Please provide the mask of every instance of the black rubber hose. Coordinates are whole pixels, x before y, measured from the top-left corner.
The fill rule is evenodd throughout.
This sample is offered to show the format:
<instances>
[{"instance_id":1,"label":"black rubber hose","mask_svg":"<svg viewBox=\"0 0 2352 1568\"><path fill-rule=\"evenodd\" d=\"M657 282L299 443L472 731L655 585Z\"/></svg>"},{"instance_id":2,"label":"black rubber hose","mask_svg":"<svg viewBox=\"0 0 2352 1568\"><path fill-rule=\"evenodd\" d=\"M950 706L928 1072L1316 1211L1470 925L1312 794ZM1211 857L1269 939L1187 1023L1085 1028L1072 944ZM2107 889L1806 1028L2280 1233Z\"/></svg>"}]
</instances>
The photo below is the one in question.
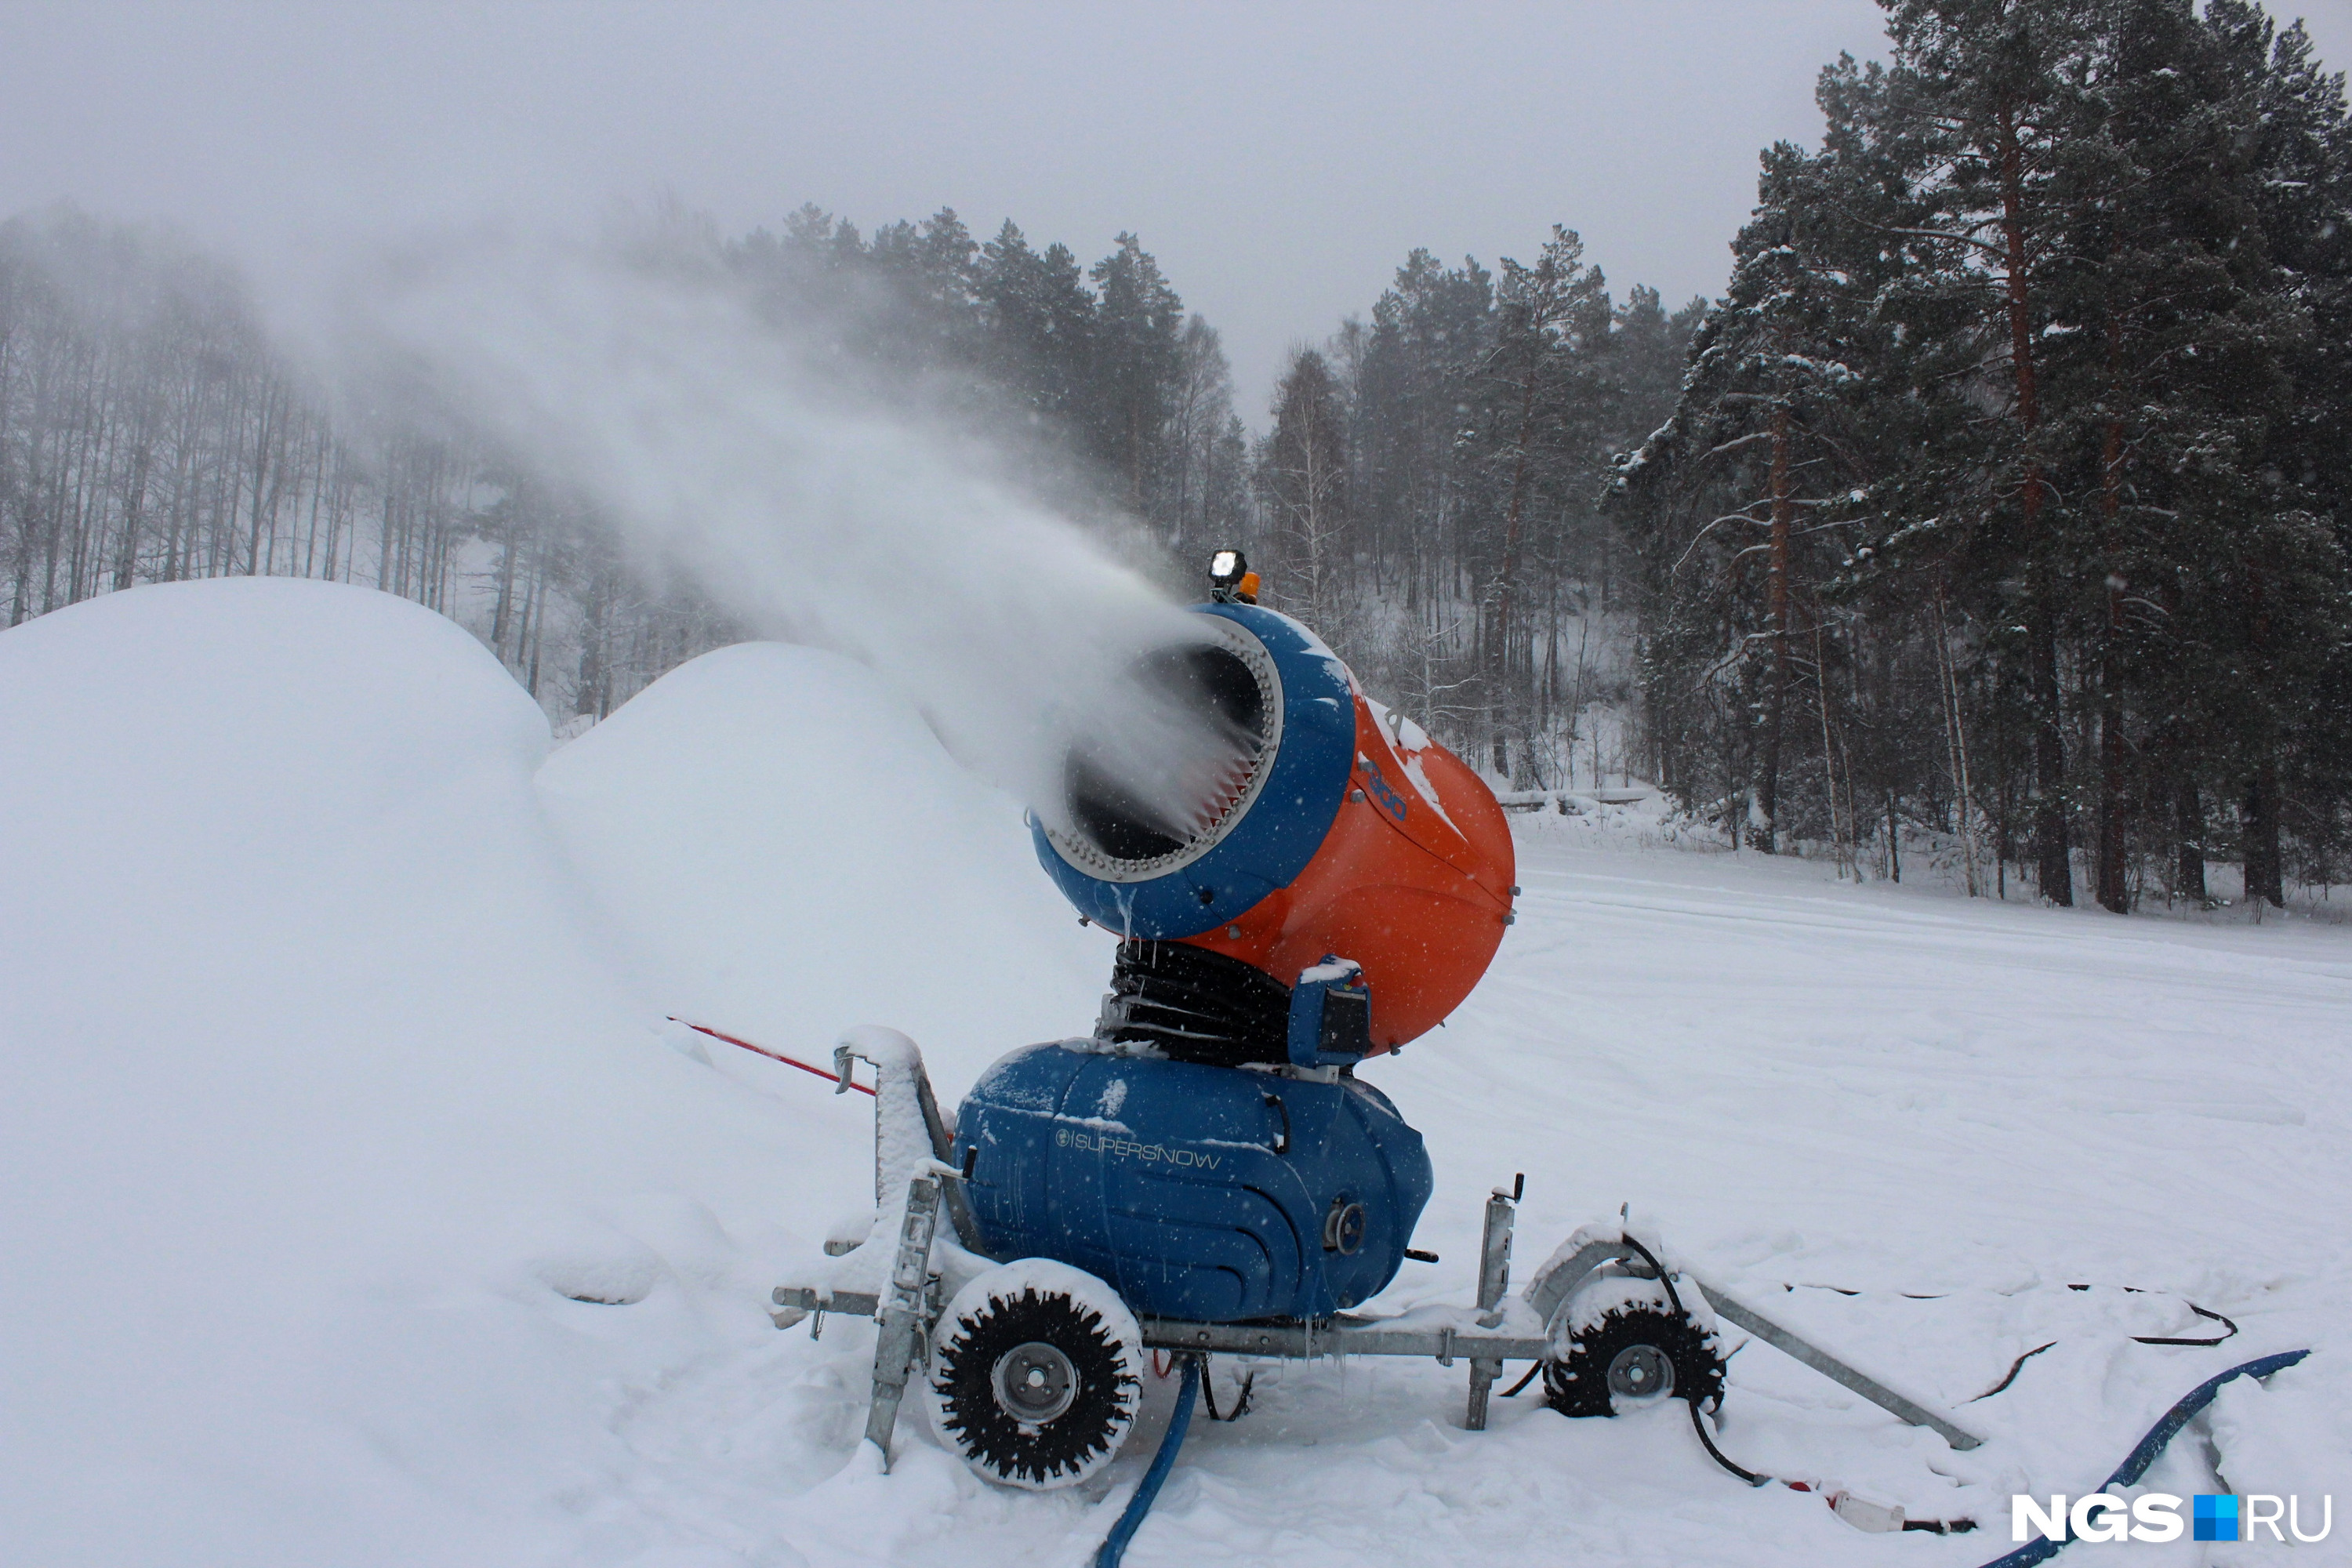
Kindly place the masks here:
<instances>
[{"instance_id":1,"label":"black rubber hose","mask_svg":"<svg viewBox=\"0 0 2352 1568\"><path fill-rule=\"evenodd\" d=\"M2194 1314L2210 1321L2222 1324L2225 1331L2218 1337L2200 1339L2158 1336L2133 1336L2136 1342L2151 1345L2203 1348L2217 1346L2238 1332L2238 1326L2227 1317L2202 1308L2194 1302L2183 1301Z\"/></svg>"},{"instance_id":2,"label":"black rubber hose","mask_svg":"<svg viewBox=\"0 0 2352 1568\"><path fill-rule=\"evenodd\" d=\"M2013 1383L2027 1361L2054 1347L2057 1342L2049 1342L2018 1356L2005 1376L1990 1388L1968 1402L1974 1403L2003 1392Z\"/></svg>"},{"instance_id":3,"label":"black rubber hose","mask_svg":"<svg viewBox=\"0 0 2352 1568\"><path fill-rule=\"evenodd\" d=\"M1697 1400L1687 1401L1693 1426L1707 1453L1723 1468L1752 1487L1762 1487L1774 1478L1746 1469L1730 1459L1720 1450L1706 1428ZM1651 1268L1664 1289L1671 1307L1677 1317L1688 1319L1669 1274L1658 1258L1641 1242L1628 1234L1621 1233L1622 1242L1633 1249Z\"/></svg>"},{"instance_id":4,"label":"black rubber hose","mask_svg":"<svg viewBox=\"0 0 2352 1568\"><path fill-rule=\"evenodd\" d=\"M1761 1488L1774 1478L1748 1470L1730 1459L1721 1452L1707 1431L1696 1402L1689 1402L1688 1406L1693 1426L1707 1453L1723 1468L1752 1487Z\"/></svg>"},{"instance_id":5,"label":"black rubber hose","mask_svg":"<svg viewBox=\"0 0 2352 1568\"><path fill-rule=\"evenodd\" d=\"M1544 1363L1539 1359L1532 1365L1525 1375L1501 1396L1505 1398L1514 1397L1522 1392L1540 1373Z\"/></svg>"},{"instance_id":6,"label":"black rubber hose","mask_svg":"<svg viewBox=\"0 0 2352 1568\"><path fill-rule=\"evenodd\" d=\"M1634 1250L1652 1269L1665 1289L1672 1309L1678 1317L1687 1317L1669 1275L1658 1259L1642 1242L1627 1234L1621 1233L1621 1241Z\"/></svg>"}]
</instances>

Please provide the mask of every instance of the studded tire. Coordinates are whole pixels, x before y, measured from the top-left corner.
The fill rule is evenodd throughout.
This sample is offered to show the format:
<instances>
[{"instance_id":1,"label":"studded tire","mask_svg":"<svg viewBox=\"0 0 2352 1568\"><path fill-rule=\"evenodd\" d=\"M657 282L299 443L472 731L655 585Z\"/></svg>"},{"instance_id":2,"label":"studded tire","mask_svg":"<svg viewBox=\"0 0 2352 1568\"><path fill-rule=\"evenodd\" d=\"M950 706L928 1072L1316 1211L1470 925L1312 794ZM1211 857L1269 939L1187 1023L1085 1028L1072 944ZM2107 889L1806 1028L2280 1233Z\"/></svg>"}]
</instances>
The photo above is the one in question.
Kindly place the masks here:
<instances>
[{"instance_id":1,"label":"studded tire","mask_svg":"<svg viewBox=\"0 0 2352 1568\"><path fill-rule=\"evenodd\" d=\"M1596 1321L1564 1335L1566 1352L1547 1360L1542 1373L1549 1404L1572 1416L1607 1416L1671 1397L1711 1410L1721 1402L1725 1369L1712 1335L1665 1306L1633 1303L1616 1307Z\"/></svg>"},{"instance_id":2,"label":"studded tire","mask_svg":"<svg viewBox=\"0 0 2352 1568\"><path fill-rule=\"evenodd\" d=\"M1111 1462L1129 1434L1139 1405L1143 1353L1135 1318L1107 1284L1085 1271L1046 1260L1030 1258L1000 1267L971 1280L946 1305L935 1338L931 1370L926 1383L933 1428L942 1441L984 1479L1031 1489L1051 1489L1081 1482Z\"/></svg>"}]
</instances>

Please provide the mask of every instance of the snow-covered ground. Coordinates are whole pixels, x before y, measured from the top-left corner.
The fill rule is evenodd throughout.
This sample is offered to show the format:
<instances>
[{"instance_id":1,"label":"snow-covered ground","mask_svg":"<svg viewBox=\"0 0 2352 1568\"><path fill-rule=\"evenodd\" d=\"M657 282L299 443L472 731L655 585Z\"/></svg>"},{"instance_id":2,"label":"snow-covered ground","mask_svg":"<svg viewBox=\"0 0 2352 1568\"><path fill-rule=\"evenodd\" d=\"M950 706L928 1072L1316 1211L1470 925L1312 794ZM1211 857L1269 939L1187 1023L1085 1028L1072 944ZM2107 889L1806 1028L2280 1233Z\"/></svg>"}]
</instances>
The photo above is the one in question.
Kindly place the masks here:
<instances>
[{"instance_id":1,"label":"snow-covered ground","mask_svg":"<svg viewBox=\"0 0 2352 1568\"><path fill-rule=\"evenodd\" d=\"M909 1419L887 1478L856 1459L871 1328L772 1329L766 1289L870 1193L870 1101L658 1023L674 1013L815 1058L846 1025L894 1023L918 1037L950 1100L1002 1049L1088 1025L1109 956L1034 869L1015 805L955 768L915 716L856 666L801 649L739 647L687 666L551 758L543 718L465 633L414 605L351 588L261 580L131 590L0 636L0 1561L34 1564L1023 1564L1082 1562L1150 1449L1174 1384L1155 1384L1130 1452L1094 1487L1039 1495L980 1483ZM1655 847L1580 819L1524 816L1521 917L1488 980L1445 1028L1370 1070L1427 1137L1440 1182L1406 1271L1379 1306L1469 1295L1480 1200L1523 1170L1522 1268L1575 1226L1630 1205L1705 1276L1988 1435L1959 1457L1757 1344L1734 1356L1722 1441L1745 1464L1992 1526L1970 1538L1863 1535L1799 1492L1741 1487L1704 1456L1679 1412L1570 1423L1522 1394L1481 1435L1460 1429L1464 1372L1415 1362L1265 1366L1244 1421L1199 1425L1130 1563L1979 1564L2008 1550L2007 1493L2089 1490L2170 1401L2222 1366L2280 1348L2315 1352L2265 1387L2235 1384L2150 1479L2170 1491L2352 1492L2352 930L2302 921L2206 926L1833 883L1822 866ZM2238 1321L2223 1349L2142 1347L2130 1335L2198 1333L2187 1300ZM2136 1563L2251 1563L2263 1551L2133 1546ZM2352 1562L2352 1521L2326 1542L2288 1561ZM1967 1404L2045 1341L2002 1394Z\"/></svg>"}]
</instances>

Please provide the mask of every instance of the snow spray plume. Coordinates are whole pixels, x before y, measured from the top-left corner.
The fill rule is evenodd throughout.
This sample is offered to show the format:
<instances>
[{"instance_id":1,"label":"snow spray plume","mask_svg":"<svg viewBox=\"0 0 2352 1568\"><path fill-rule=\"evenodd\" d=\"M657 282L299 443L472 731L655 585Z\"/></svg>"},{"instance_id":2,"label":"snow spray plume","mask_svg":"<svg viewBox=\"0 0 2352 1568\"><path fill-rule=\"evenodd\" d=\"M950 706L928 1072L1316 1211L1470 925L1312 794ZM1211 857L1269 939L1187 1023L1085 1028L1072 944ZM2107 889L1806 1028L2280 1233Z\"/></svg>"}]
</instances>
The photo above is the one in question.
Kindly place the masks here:
<instances>
[{"instance_id":1,"label":"snow spray plume","mask_svg":"<svg viewBox=\"0 0 2352 1568\"><path fill-rule=\"evenodd\" d=\"M863 395L795 350L792 333L755 312L707 242L654 247L474 236L380 262L333 312L342 384L381 386L388 368L553 483L578 492L617 523L646 569L677 574L756 633L831 647L868 662L919 704L961 758L1061 821L1064 761L1075 732L1153 815L1175 822L1190 814L1186 783L1213 773L1233 742L1185 708L1155 713L1119 676L1150 650L1197 640L1195 625L1086 531L990 476L974 438Z\"/></svg>"}]
</instances>

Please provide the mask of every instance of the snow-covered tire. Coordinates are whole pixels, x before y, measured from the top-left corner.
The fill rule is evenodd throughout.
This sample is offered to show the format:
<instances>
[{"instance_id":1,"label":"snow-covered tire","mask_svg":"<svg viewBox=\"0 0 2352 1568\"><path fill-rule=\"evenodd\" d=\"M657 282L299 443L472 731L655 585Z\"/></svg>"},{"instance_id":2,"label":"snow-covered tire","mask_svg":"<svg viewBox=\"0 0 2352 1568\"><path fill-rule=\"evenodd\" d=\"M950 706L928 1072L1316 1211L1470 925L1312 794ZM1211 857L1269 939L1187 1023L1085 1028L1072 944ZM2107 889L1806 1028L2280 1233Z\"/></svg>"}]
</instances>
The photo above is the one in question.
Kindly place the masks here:
<instances>
[{"instance_id":1,"label":"snow-covered tire","mask_svg":"<svg viewBox=\"0 0 2352 1568\"><path fill-rule=\"evenodd\" d=\"M1543 1373L1548 1403L1570 1416L1607 1416L1675 1398L1709 1410L1720 1405L1726 1371L1712 1332L1663 1304L1626 1301L1554 1336L1554 1355L1545 1362Z\"/></svg>"},{"instance_id":2,"label":"snow-covered tire","mask_svg":"<svg viewBox=\"0 0 2352 1568\"><path fill-rule=\"evenodd\" d=\"M930 1374L925 1381L933 1427L941 1440L985 1479L1033 1489L1056 1489L1084 1480L1109 1463L1126 1438L1139 1405L1143 1353L1136 1319L1108 1285L1083 1270L1046 1259L1024 1259L992 1269L968 1282L945 1307L936 1333Z\"/></svg>"}]
</instances>

